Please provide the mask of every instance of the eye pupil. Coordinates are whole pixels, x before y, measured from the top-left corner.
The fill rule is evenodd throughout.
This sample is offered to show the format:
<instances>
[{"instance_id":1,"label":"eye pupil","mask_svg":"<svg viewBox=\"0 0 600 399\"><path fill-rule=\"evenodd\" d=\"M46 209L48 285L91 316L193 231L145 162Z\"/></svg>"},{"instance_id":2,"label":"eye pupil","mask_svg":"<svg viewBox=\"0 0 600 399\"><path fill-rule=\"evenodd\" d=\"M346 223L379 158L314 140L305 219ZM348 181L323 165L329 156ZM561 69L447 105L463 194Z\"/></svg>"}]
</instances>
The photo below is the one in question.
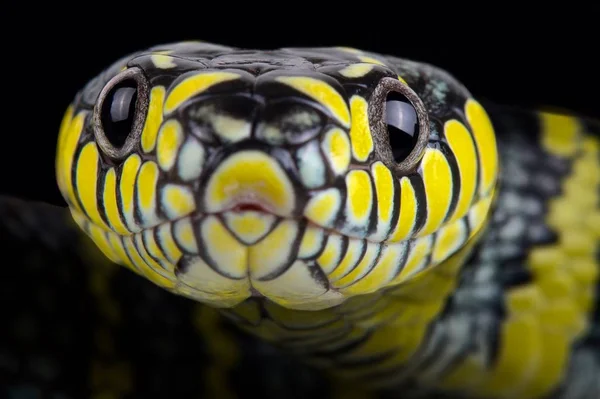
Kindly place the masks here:
<instances>
[{"instance_id":1,"label":"eye pupil","mask_svg":"<svg viewBox=\"0 0 600 399\"><path fill-rule=\"evenodd\" d=\"M136 81L132 79L127 79L114 86L104 101L102 108L101 119L104 131L106 137L114 147L119 148L123 146L133 127L136 107L138 90Z\"/></svg>"},{"instance_id":2,"label":"eye pupil","mask_svg":"<svg viewBox=\"0 0 600 399\"><path fill-rule=\"evenodd\" d=\"M418 118L415 108L405 96L397 92L391 92L387 95L386 102L386 111L385 120L388 131L390 144L395 161L399 163L405 160L416 146L418 139Z\"/></svg>"}]
</instances>

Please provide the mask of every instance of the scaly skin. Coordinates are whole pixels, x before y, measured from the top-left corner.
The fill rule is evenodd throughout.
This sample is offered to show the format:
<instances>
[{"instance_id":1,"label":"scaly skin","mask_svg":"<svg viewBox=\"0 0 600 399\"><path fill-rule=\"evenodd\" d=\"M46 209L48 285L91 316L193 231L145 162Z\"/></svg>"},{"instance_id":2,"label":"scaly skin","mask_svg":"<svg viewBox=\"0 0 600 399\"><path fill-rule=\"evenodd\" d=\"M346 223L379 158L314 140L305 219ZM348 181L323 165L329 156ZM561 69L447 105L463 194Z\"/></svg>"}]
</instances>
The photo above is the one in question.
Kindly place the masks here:
<instances>
[{"instance_id":1,"label":"scaly skin","mask_svg":"<svg viewBox=\"0 0 600 399\"><path fill-rule=\"evenodd\" d=\"M2 202L5 235L20 262L4 303L15 303L0 368L13 394L21 386L78 397L174 397L194 395L205 397L359 397L594 398L600 395L598 276L600 260L600 124L572 116L512 109L480 103L455 79L432 65L346 48L249 51L189 42L156 47L121 59L88 84L69 107L61 127L57 155L57 179L70 211L6 198ZM128 80L137 90L137 108L120 137L108 117L116 84ZM388 129L385 117L394 111L418 118L414 140L397 141L401 132ZM385 105L388 91L399 94L408 108ZM31 334L44 323L46 334Z\"/></svg>"}]
</instances>

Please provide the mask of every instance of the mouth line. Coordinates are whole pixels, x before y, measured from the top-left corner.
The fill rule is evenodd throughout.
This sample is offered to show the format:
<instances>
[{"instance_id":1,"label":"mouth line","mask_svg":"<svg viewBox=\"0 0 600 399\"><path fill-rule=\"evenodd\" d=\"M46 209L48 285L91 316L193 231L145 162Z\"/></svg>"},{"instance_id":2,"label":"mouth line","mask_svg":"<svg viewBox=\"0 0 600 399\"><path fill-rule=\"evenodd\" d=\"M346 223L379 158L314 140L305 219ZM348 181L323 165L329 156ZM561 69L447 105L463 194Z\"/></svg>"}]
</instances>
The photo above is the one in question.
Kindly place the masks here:
<instances>
[{"instance_id":1,"label":"mouth line","mask_svg":"<svg viewBox=\"0 0 600 399\"><path fill-rule=\"evenodd\" d=\"M232 207L214 212L206 212L194 211L188 214L179 217L175 219L169 219L157 225L141 230L152 230L169 223L173 224L181 220L188 218L192 221L200 219L207 216L212 216L217 217L222 221L227 213L235 213L242 214L248 212L253 212L274 217L280 221L295 221L299 223L305 222L307 227L317 228L321 230L327 235L334 235L355 240L361 240L381 245L388 244L399 244L403 241L395 242L387 242L384 240L375 241L365 237L360 237L348 235L334 228L324 226L314 222L303 215L295 216L284 216L276 214L257 204L252 203L250 204L239 204Z\"/></svg>"},{"instance_id":2,"label":"mouth line","mask_svg":"<svg viewBox=\"0 0 600 399\"><path fill-rule=\"evenodd\" d=\"M356 239L360 239L362 238L349 236L333 228L323 226L314 222L302 215L294 217L290 216L283 216L272 212L267 208L255 203L240 203L228 208L215 212L198 213L202 215L213 215L222 218L228 213L237 213L241 214L247 212L254 212L267 215L272 216L281 221L287 220L288 221L295 221L299 223L304 222L306 223L306 227L315 227L321 229L326 234L332 234L348 238Z\"/></svg>"},{"instance_id":3,"label":"mouth line","mask_svg":"<svg viewBox=\"0 0 600 399\"><path fill-rule=\"evenodd\" d=\"M181 215L175 218L165 218L159 223L131 230L126 236L141 234L147 231L155 231L166 225L173 225L183 220L188 219L193 222L198 221L205 217L210 216L218 217L222 222L226 213L235 213L242 214L248 212L253 212L270 216L282 221L295 221L299 223L305 222L307 227L311 227L320 229L327 235L334 235L350 239L361 240L381 245L386 244L398 244L402 242L386 242L386 240L373 240L366 237L359 237L346 234L333 227L328 227L314 222L303 215L295 216L282 216L254 203L242 203L222 210L210 212L195 210L186 214ZM113 233L119 233L112 229L108 230ZM88 220L88 223L96 224Z\"/></svg>"},{"instance_id":4,"label":"mouth line","mask_svg":"<svg viewBox=\"0 0 600 399\"><path fill-rule=\"evenodd\" d=\"M252 211L270 214L273 214L266 209L266 208L258 204L252 203L241 203L223 212L239 212L239 213L247 211Z\"/></svg>"}]
</instances>

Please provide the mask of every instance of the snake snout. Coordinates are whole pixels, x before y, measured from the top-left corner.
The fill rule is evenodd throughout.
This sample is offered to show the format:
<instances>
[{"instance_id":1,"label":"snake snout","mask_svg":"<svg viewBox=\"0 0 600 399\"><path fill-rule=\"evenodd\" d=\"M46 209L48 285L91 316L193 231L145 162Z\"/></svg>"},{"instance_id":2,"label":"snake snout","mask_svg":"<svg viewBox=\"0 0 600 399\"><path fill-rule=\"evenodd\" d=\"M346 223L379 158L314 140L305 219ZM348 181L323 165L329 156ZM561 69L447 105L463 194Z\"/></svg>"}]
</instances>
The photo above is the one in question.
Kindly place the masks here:
<instances>
[{"instance_id":1,"label":"snake snout","mask_svg":"<svg viewBox=\"0 0 600 399\"><path fill-rule=\"evenodd\" d=\"M250 149L236 152L226 157L217 165L203 188L202 200L206 213L219 213L227 211L234 211L249 210L267 212L282 217L294 217L299 204L299 196L292 179L281 165L281 161L276 157L257 149Z\"/></svg>"}]
</instances>

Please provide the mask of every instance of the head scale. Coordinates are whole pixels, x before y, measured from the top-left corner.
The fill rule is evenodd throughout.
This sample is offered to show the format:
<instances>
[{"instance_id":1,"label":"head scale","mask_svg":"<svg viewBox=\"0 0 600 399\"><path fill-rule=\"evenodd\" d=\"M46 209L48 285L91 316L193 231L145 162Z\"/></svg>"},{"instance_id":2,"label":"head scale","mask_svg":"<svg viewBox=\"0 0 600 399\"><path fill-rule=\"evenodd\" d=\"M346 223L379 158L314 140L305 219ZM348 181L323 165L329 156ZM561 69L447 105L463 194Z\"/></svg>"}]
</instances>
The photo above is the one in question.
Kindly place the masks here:
<instances>
[{"instance_id":1,"label":"head scale","mask_svg":"<svg viewBox=\"0 0 600 399\"><path fill-rule=\"evenodd\" d=\"M288 49L269 51L248 51L203 43L187 42L156 47L119 60L77 94L62 123L56 160L58 185L76 220L110 259L124 265L166 289L217 306L233 306L254 295L262 295L282 305L302 309L316 309L336 305L348 297L399 284L439 264L464 245L482 227L492 200L498 167L494 132L485 111L455 79L432 66L345 48Z\"/></svg>"}]
</instances>

